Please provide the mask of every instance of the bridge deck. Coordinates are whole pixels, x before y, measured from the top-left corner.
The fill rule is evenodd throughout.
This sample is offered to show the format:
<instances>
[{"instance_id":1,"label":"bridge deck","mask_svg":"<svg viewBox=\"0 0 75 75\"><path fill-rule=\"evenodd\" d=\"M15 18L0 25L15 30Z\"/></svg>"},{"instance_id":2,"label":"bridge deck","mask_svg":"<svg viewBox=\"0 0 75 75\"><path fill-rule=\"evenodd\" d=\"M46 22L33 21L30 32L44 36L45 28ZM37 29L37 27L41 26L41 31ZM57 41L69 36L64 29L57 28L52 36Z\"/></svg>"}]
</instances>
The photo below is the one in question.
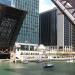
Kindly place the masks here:
<instances>
[{"instance_id":1,"label":"bridge deck","mask_svg":"<svg viewBox=\"0 0 75 75\"><path fill-rule=\"evenodd\" d=\"M0 5L0 49L4 49L9 48L9 50L12 46L13 47L18 35L23 22L23 20L25 17L27 12L25 11L14 8L1 4Z\"/></svg>"}]
</instances>

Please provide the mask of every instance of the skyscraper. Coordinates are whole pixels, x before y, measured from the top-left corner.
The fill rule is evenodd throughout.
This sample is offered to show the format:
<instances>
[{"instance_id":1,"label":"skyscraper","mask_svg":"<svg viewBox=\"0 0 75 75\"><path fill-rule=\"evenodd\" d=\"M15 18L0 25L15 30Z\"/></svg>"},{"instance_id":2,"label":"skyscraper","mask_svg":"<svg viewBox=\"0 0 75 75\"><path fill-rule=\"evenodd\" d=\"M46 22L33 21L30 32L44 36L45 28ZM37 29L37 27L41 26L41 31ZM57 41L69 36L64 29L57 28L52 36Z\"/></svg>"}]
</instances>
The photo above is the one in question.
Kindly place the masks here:
<instances>
[{"instance_id":1,"label":"skyscraper","mask_svg":"<svg viewBox=\"0 0 75 75\"><path fill-rule=\"evenodd\" d=\"M19 9L26 10L27 11L27 15L25 20L24 21L21 29L17 39L17 42L23 43L27 43L25 42L29 43L38 44L39 42L39 0L12 0L12 4L10 4Z\"/></svg>"},{"instance_id":2,"label":"skyscraper","mask_svg":"<svg viewBox=\"0 0 75 75\"><path fill-rule=\"evenodd\" d=\"M40 43L48 46L57 46L57 9L52 9L52 10L44 12L40 14L40 19L39 23L40 21L40 27L39 25L40 29Z\"/></svg>"},{"instance_id":3,"label":"skyscraper","mask_svg":"<svg viewBox=\"0 0 75 75\"><path fill-rule=\"evenodd\" d=\"M53 10L55 9L48 11L47 11L40 14L40 43L41 43L48 46L56 46L60 49L64 49L63 50L67 48L71 50L71 49L74 50L75 48L75 25L73 24L72 23L68 18L57 9Z\"/></svg>"},{"instance_id":4,"label":"skyscraper","mask_svg":"<svg viewBox=\"0 0 75 75\"><path fill-rule=\"evenodd\" d=\"M66 48L70 48L74 50L75 48L75 25L64 15L58 10L57 13L57 44L58 48L63 48L63 50L66 46Z\"/></svg>"}]
</instances>

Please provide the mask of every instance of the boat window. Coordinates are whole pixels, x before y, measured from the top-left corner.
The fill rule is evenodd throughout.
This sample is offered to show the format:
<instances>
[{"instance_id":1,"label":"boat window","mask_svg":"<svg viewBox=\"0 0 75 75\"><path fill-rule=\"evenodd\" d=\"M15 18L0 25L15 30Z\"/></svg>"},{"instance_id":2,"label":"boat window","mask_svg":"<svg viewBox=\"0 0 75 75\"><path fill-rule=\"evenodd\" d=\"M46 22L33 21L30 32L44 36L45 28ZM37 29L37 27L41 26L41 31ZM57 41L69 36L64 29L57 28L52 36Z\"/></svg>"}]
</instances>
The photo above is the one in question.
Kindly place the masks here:
<instances>
[{"instance_id":1,"label":"boat window","mask_svg":"<svg viewBox=\"0 0 75 75\"><path fill-rule=\"evenodd\" d=\"M23 53L22 51L20 55L23 55Z\"/></svg>"},{"instance_id":2,"label":"boat window","mask_svg":"<svg viewBox=\"0 0 75 75\"><path fill-rule=\"evenodd\" d=\"M30 46L30 51L34 51L34 46Z\"/></svg>"},{"instance_id":3,"label":"boat window","mask_svg":"<svg viewBox=\"0 0 75 75\"><path fill-rule=\"evenodd\" d=\"M21 45L21 50L27 50L28 51L29 50L29 46L27 45Z\"/></svg>"}]
</instances>

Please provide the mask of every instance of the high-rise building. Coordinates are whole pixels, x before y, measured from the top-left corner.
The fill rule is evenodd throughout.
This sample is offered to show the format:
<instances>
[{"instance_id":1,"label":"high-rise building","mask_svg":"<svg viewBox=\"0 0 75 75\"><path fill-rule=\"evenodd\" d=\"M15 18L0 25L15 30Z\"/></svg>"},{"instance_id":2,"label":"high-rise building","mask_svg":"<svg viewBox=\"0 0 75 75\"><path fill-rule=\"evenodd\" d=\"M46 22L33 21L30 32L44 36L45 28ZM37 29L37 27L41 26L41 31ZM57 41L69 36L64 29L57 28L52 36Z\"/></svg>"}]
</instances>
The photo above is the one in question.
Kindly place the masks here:
<instances>
[{"instance_id":1,"label":"high-rise building","mask_svg":"<svg viewBox=\"0 0 75 75\"><path fill-rule=\"evenodd\" d=\"M2 4L9 5L10 6L11 5L11 1L9 0L0 0L1 5Z\"/></svg>"},{"instance_id":2,"label":"high-rise building","mask_svg":"<svg viewBox=\"0 0 75 75\"><path fill-rule=\"evenodd\" d=\"M40 29L40 38L39 36L40 40L40 44L43 44L49 46L56 46L57 44L57 9L52 9L52 10L44 12L40 14L40 21L39 19L40 23L40 27L39 25Z\"/></svg>"},{"instance_id":3,"label":"high-rise building","mask_svg":"<svg viewBox=\"0 0 75 75\"><path fill-rule=\"evenodd\" d=\"M75 48L75 25L73 25L71 21L63 14L57 9L52 9L54 10L47 11L40 14L40 43L45 44L43 45L53 46L57 46L59 49L70 48L72 49Z\"/></svg>"},{"instance_id":4,"label":"high-rise building","mask_svg":"<svg viewBox=\"0 0 75 75\"><path fill-rule=\"evenodd\" d=\"M72 23L69 19L58 10L57 11L57 44L58 48L63 48L64 50L65 47L73 49L75 48L75 25L73 24Z\"/></svg>"},{"instance_id":5,"label":"high-rise building","mask_svg":"<svg viewBox=\"0 0 75 75\"><path fill-rule=\"evenodd\" d=\"M29 43L38 44L39 42L39 0L12 0L12 4L11 5L19 9L26 10L27 11L27 15L25 20L24 21L19 34L17 40L17 42L24 43Z\"/></svg>"}]
</instances>

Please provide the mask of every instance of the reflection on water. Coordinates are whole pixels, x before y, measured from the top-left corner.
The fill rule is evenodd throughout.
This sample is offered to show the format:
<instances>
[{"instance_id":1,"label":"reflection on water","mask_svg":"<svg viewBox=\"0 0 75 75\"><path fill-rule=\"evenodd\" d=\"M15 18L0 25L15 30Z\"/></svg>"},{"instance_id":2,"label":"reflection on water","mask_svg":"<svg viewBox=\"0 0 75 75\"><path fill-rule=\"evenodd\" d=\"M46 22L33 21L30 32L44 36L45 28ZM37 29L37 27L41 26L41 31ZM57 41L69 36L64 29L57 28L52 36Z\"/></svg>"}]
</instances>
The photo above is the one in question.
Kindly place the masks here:
<instances>
[{"instance_id":1,"label":"reflection on water","mask_svg":"<svg viewBox=\"0 0 75 75\"><path fill-rule=\"evenodd\" d=\"M16 64L10 63L0 63L0 75L75 75L75 63L66 63L60 62L62 63L57 62L53 62L55 66L52 68L45 69L41 66L43 65L39 63L32 63L24 64L14 63Z\"/></svg>"}]
</instances>

